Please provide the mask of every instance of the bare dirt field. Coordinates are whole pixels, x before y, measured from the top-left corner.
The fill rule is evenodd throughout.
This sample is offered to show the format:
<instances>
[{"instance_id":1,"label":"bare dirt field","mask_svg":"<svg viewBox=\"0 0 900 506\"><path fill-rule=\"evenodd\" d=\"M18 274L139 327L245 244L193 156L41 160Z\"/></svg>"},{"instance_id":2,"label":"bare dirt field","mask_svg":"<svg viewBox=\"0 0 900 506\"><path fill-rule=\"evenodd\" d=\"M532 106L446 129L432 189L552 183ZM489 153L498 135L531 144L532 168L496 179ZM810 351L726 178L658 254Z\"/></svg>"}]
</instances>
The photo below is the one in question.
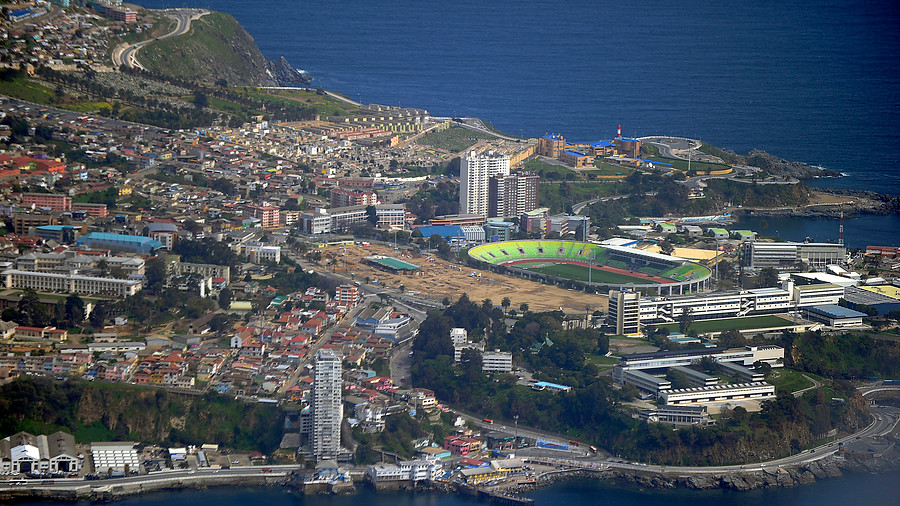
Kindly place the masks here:
<instances>
[{"instance_id":1,"label":"bare dirt field","mask_svg":"<svg viewBox=\"0 0 900 506\"><path fill-rule=\"evenodd\" d=\"M489 299L495 304L499 304L504 297L509 297L512 303L511 308L516 309L523 303L527 303L530 310L553 310L562 307L565 312L577 312L601 310L606 312L608 305L608 297L573 291L513 277L451 264L434 256L395 251L385 246L373 244L369 246L346 245L341 249L337 246L330 246L322 250L323 263L333 255L338 259L336 271L348 276L352 274L355 280L363 282L368 278L395 290L402 284L405 290L419 292L423 295L441 299L445 297L455 300L463 293L467 293L471 300L478 301ZM419 266L419 270L413 274L393 274L362 262L362 257L382 255L395 257Z\"/></svg>"}]
</instances>

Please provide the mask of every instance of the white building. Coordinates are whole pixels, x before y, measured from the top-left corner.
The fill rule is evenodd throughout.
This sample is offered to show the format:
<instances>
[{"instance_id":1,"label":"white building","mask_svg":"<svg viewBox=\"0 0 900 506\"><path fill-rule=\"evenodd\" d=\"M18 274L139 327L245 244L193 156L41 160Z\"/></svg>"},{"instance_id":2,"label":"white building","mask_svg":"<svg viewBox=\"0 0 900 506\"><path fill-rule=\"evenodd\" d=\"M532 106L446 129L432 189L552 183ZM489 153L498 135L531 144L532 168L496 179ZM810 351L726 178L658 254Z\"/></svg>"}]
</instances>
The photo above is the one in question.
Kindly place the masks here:
<instances>
[{"instance_id":1,"label":"white building","mask_svg":"<svg viewBox=\"0 0 900 506\"><path fill-rule=\"evenodd\" d=\"M280 263L281 257L281 246L257 245L246 245L242 247L242 254L248 255L250 263L259 264L269 262L277 264Z\"/></svg>"},{"instance_id":2,"label":"white building","mask_svg":"<svg viewBox=\"0 0 900 506\"><path fill-rule=\"evenodd\" d=\"M31 289L38 291L49 292L74 293L92 295L101 295L123 297L134 295L141 289L141 282L137 280L84 276L80 275L75 271L65 274L25 271L14 269L3 270L4 286L8 288Z\"/></svg>"},{"instance_id":3,"label":"white building","mask_svg":"<svg viewBox=\"0 0 900 506\"><path fill-rule=\"evenodd\" d=\"M509 156L491 151L479 153L473 150L468 152L460 161L460 201L459 214L474 214L487 217L488 213L489 191L489 181L492 176L509 176L510 168Z\"/></svg>"},{"instance_id":4,"label":"white building","mask_svg":"<svg viewBox=\"0 0 900 506\"><path fill-rule=\"evenodd\" d=\"M467 332L465 328L451 328L450 335L451 341L453 345L464 344L467 342Z\"/></svg>"},{"instance_id":5,"label":"white building","mask_svg":"<svg viewBox=\"0 0 900 506\"><path fill-rule=\"evenodd\" d=\"M843 245L830 243L796 243L792 242L782 243L750 242L745 244L744 251L747 264L750 268L757 269L771 267L777 270L794 270L801 268L818 271L824 271L827 265L844 263L846 259L846 251Z\"/></svg>"},{"instance_id":6,"label":"white building","mask_svg":"<svg viewBox=\"0 0 900 506\"><path fill-rule=\"evenodd\" d=\"M686 295L643 297L635 292L609 291L609 324L616 328L616 334L636 334L641 332L642 326L654 323L676 323L686 311L690 311L691 318L698 320L721 318L727 318L780 313L785 313L795 309L824 304L836 304L844 295L844 287L831 284L795 285L789 281L784 284L784 288L765 288L737 291Z\"/></svg>"},{"instance_id":7,"label":"white building","mask_svg":"<svg viewBox=\"0 0 900 506\"><path fill-rule=\"evenodd\" d=\"M91 444L91 453L95 472L101 474L109 472L109 470L123 472L126 470L133 471L138 471L140 467L140 456L135 449L136 443L132 442L99 442Z\"/></svg>"},{"instance_id":8,"label":"white building","mask_svg":"<svg viewBox=\"0 0 900 506\"><path fill-rule=\"evenodd\" d=\"M340 450L341 423L343 415L343 408L341 400L341 359L333 350L319 350L316 355L314 370L311 408L313 427L312 447L313 453L317 461L328 459L336 460Z\"/></svg>"},{"instance_id":9,"label":"white building","mask_svg":"<svg viewBox=\"0 0 900 506\"><path fill-rule=\"evenodd\" d=\"M81 469L81 462L77 457L74 438L71 434L59 431L49 435L41 435L35 436L26 432L21 432L0 440L0 471L7 474L28 473L75 473Z\"/></svg>"},{"instance_id":10,"label":"white building","mask_svg":"<svg viewBox=\"0 0 900 506\"><path fill-rule=\"evenodd\" d=\"M427 459L421 459L419 460L401 461L396 464L379 464L368 466L366 473L366 477L371 483L375 484L387 482L406 481L418 482L419 481L432 481L439 477L443 471L442 466L437 460Z\"/></svg>"},{"instance_id":11,"label":"white building","mask_svg":"<svg viewBox=\"0 0 900 506\"><path fill-rule=\"evenodd\" d=\"M361 225L369 220L368 206L360 205L329 209L317 208L313 213L305 213L300 216L299 225L301 232L308 234L316 234L333 233L352 230L356 226ZM406 222L406 210L404 204L378 204L374 206L377 220L376 226L383 228L396 229L404 229Z\"/></svg>"},{"instance_id":12,"label":"white building","mask_svg":"<svg viewBox=\"0 0 900 506\"><path fill-rule=\"evenodd\" d=\"M482 354L482 372L496 372L509 373L512 369L512 352L503 352L499 350L487 351Z\"/></svg>"},{"instance_id":13,"label":"white building","mask_svg":"<svg viewBox=\"0 0 900 506\"><path fill-rule=\"evenodd\" d=\"M663 403L668 405L691 404L697 404L748 399L761 400L775 397L775 386L765 382L756 382L754 383L747 383L720 385L705 387L697 387L664 391L660 392L659 396Z\"/></svg>"}]
</instances>

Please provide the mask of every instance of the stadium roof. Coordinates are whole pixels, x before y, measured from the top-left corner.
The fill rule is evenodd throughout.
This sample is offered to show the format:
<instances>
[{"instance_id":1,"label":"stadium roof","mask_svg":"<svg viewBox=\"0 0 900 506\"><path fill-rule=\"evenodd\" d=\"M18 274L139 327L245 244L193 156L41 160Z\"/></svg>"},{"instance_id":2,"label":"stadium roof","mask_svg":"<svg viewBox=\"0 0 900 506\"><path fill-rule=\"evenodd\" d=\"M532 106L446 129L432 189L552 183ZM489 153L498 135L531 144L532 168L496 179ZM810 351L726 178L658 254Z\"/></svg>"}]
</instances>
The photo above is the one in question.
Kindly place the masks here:
<instances>
[{"instance_id":1,"label":"stadium roof","mask_svg":"<svg viewBox=\"0 0 900 506\"><path fill-rule=\"evenodd\" d=\"M461 226L421 226L415 229L419 231L425 239L429 238L433 235L438 235L445 239L456 238L464 238L465 234Z\"/></svg>"}]
</instances>

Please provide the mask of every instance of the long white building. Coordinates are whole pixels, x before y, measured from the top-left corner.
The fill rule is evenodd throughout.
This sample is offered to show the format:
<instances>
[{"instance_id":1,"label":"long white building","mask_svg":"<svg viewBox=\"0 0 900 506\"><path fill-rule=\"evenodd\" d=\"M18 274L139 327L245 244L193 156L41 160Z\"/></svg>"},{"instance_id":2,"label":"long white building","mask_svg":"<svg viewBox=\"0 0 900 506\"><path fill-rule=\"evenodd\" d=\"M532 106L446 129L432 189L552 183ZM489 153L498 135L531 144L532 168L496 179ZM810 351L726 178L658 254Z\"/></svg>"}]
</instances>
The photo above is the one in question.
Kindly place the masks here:
<instances>
[{"instance_id":1,"label":"long white building","mask_svg":"<svg viewBox=\"0 0 900 506\"><path fill-rule=\"evenodd\" d=\"M827 265L844 263L846 259L846 250L842 244L826 243L801 243L791 242L779 243L757 242L747 242L744 247L744 252L746 263L750 268L759 269L769 267L779 270L795 270L803 268L818 271L825 271Z\"/></svg>"},{"instance_id":2,"label":"long white building","mask_svg":"<svg viewBox=\"0 0 900 506\"><path fill-rule=\"evenodd\" d=\"M798 308L827 304L836 304L844 295L844 288L833 284L795 285L789 281L781 288L767 288L725 292L669 296L641 297L635 292L609 291L609 305L608 322L620 335L639 334L643 326L648 324L677 322L687 309L694 320L738 317L789 312Z\"/></svg>"},{"instance_id":3,"label":"long white building","mask_svg":"<svg viewBox=\"0 0 900 506\"><path fill-rule=\"evenodd\" d=\"M333 350L319 350L316 355L314 370L311 407L313 427L312 447L313 453L317 461L326 460L336 460L340 450L341 423L343 415L343 409L341 399L341 359Z\"/></svg>"},{"instance_id":4,"label":"long white building","mask_svg":"<svg viewBox=\"0 0 900 506\"><path fill-rule=\"evenodd\" d=\"M694 404L747 399L763 400L775 397L775 386L765 382L756 382L754 383L746 383L687 388L659 392L659 396L663 403L667 405Z\"/></svg>"},{"instance_id":5,"label":"long white building","mask_svg":"<svg viewBox=\"0 0 900 506\"><path fill-rule=\"evenodd\" d=\"M460 161L460 205L459 214L474 214L487 217L489 208L489 181L492 176L508 176L510 172L510 161L507 155L491 151L480 153L473 150L468 152Z\"/></svg>"},{"instance_id":6,"label":"long white building","mask_svg":"<svg viewBox=\"0 0 900 506\"><path fill-rule=\"evenodd\" d=\"M124 297L136 294L142 287L141 281L136 280L85 276L80 275L75 271L65 274L42 272L24 271L16 269L8 269L2 272L5 288L31 289L46 292L72 293Z\"/></svg>"}]
</instances>

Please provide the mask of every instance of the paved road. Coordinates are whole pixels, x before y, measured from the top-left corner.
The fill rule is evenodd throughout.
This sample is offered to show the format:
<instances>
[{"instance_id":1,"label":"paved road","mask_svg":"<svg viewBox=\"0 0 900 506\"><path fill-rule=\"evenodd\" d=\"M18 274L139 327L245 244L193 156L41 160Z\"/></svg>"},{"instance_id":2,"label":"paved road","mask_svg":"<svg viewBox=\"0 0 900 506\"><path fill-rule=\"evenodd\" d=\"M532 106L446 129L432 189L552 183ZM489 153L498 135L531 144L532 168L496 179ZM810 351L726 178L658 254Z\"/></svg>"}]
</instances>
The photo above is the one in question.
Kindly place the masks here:
<instances>
[{"instance_id":1,"label":"paved road","mask_svg":"<svg viewBox=\"0 0 900 506\"><path fill-rule=\"evenodd\" d=\"M822 384L822 383L805 374L801 375L808 380L814 384L809 387L792 392L792 395L797 398L801 397L805 393L808 391L819 388Z\"/></svg>"},{"instance_id":2,"label":"paved road","mask_svg":"<svg viewBox=\"0 0 900 506\"><path fill-rule=\"evenodd\" d=\"M172 32L154 39L143 41L123 48L118 46L113 52L112 56L114 68L118 68L124 65L130 68L138 68L146 70L139 62L136 57L139 50L144 47L158 40L182 35L188 32L191 26L191 22L209 13L209 11L192 9L165 10L165 15L176 20L176 27Z\"/></svg>"}]
</instances>

